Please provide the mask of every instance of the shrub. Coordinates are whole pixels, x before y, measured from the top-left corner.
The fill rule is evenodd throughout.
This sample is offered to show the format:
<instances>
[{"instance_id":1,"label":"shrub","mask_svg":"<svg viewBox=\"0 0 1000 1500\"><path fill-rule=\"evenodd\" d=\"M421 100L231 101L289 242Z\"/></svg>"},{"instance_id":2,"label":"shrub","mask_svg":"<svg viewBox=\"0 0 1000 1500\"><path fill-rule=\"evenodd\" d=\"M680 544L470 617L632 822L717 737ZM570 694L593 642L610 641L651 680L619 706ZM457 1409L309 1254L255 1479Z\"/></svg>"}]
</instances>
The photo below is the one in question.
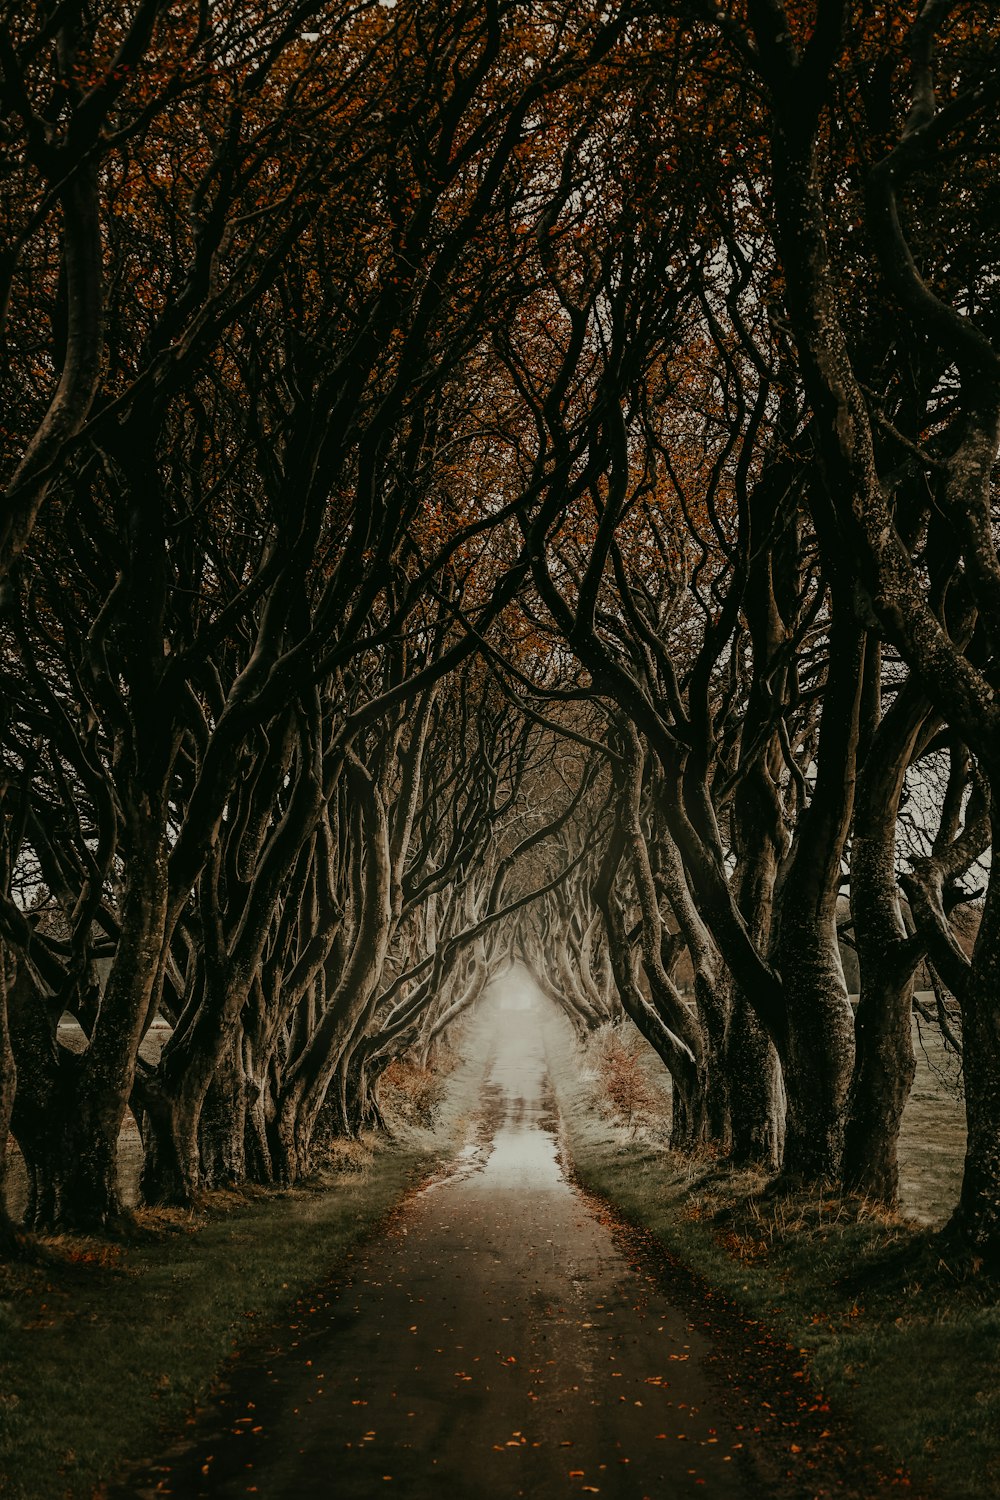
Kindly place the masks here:
<instances>
[{"instance_id":1,"label":"shrub","mask_svg":"<svg viewBox=\"0 0 1000 1500\"><path fill-rule=\"evenodd\" d=\"M601 1029L596 1038L595 1059L602 1101L606 1111L635 1133L643 1125L655 1125L661 1123L666 1112L667 1102L664 1092L653 1083L647 1070L650 1048L636 1031L625 1032L621 1029L608 1026Z\"/></svg>"},{"instance_id":2,"label":"shrub","mask_svg":"<svg viewBox=\"0 0 1000 1500\"><path fill-rule=\"evenodd\" d=\"M379 1101L387 1121L430 1128L434 1124L437 1110L443 1096L447 1069L438 1066L424 1067L405 1056L393 1060L385 1070L379 1084Z\"/></svg>"}]
</instances>

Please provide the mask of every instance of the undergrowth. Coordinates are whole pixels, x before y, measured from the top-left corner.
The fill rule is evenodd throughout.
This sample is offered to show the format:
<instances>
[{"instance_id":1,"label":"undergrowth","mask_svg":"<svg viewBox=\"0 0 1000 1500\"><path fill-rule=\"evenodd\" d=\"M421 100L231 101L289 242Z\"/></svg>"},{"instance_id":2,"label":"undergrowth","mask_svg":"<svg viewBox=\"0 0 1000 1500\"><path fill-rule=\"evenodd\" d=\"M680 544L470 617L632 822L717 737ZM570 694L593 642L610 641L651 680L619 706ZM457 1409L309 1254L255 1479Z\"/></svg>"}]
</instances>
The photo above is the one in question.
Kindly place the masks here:
<instances>
[{"instance_id":1,"label":"undergrowth","mask_svg":"<svg viewBox=\"0 0 1000 1500\"><path fill-rule=\"evenodd\" d=\"M385 1070L379 1082L379 1101L389 1127L397 1124L429 1128L433 1125L445 1093L448 1074L453 1066L451 1056L443 1053L433 1066L422 1065L407 1054L393 1060Z\"/></svg>"},{"instance_id":2,"label":"undergrowth","mask_svg":"<svg viewBox=\"0 0 1000 1500\"><path fill-rule=\"evenodd\" d=\"M596 1100L601 1111L636 1135L641 1127L658 1132L669 1123L669 1097L651 1076L649 1063L650 1049L636 1031L608 1025L596 1032L590 1046L589 1055L597 1081Z\"/></svg>"}]
</instances>

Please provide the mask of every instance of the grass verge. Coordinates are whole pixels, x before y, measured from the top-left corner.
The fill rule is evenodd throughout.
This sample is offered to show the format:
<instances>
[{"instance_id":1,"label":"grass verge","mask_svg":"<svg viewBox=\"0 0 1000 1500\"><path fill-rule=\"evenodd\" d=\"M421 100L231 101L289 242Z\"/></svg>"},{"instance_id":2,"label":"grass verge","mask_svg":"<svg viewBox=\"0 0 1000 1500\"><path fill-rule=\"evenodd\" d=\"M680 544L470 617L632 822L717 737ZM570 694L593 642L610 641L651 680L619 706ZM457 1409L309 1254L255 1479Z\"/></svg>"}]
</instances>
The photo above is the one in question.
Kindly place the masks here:
<instances>
[{"instance_id":1,"label":"grass verge","mask_svg":"<svg viewBox=\"0 0 1000 1500\"><path fill-rule=\"evenodd\" d=\"M75 1238L45 1240L38 1264L0 1264L0 1492L6 1500L81 1500L94 1494L124 1460L149 1455L204 1399L227 1356L253 1341L286 1312L299 1292L328 1278L351 1247L391 1209L413 1181L430 1169L435 1155L426 1140L386 1149L347 1147L315 1183L289 1192L212 1194L199 1214L139 1214L136 1242L121 1246Z\"/></svg>"},{"instance_id":2,"label":"grass verge","mask_svg":"<svg viewBox=\"0 0 1000 1500\"><path fill-rule=\"evenodd\" d=\"M806 1355L813 1382L847 1419L864 1446L886 1466L905 1465L919 1489L952 1500L982 1500L1000 1494L1000 1386L997 1353L1000 1337L1000 1290L997 1280L967 1256L950 1252L943 1238L835 1191L777 1192L757 1173L736 1173L711 1160L695 1162L673 1155L665 1143L661 1114L646 1127L603 1110L599 1061L591 1069L591 1082L581 1087L581 1062L571 1035L555 1024L549 1034L550 1063L574 1171L583 1186L606 1199L629 1221L652 1234L671 1253Z\"/></svg>"}]
</instances>

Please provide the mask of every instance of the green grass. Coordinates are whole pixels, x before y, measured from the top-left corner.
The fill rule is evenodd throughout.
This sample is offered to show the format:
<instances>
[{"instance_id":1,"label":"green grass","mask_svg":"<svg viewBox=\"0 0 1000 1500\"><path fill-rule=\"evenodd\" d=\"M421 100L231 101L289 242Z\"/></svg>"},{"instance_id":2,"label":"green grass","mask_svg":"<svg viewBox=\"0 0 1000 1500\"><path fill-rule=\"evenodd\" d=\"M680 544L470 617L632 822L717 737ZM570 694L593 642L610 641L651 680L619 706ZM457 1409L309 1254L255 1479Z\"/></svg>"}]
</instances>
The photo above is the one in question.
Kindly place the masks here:
<instances>
[{"instance_id":1,"label":"green grass","mask_svg":"<svg viewBox=\"0 0 1000 1500\"><path fill-rule=\"evenodd\" d=\"M610 1201L627 1220L651 1232L671 1253L797 1347L807 1351L814 1382L851 1422L866 1449L909 1469L917 1486L948 1500L986 1500L1000 1492L1000 1386L997 1353L1000 1342L1000 1286L982 1268L931 1230L830 1191L774 1192L761 1175L733 1172L709 1159L693 1163L669 1152L660 1120L638 1130L599 1113L599 1077L580 1088L580 1059L562 1026L552 1025L549 1040L550 1063L563 1117L567 1150L580 1183Z\"/></svg>"},{"instance_id":2,"label":"green grass","mask_svg":"<svg viewBox=\"0 0 1000 1500\"><path fill-rule=\"evenodd\" d=\"M91 1496L125 1459L151 1456L206 1395L227 1356L288 1314L298 1293L327 1279L352 1245L386 1214L433 1159L426 1142L397 1149L354 1153L316 1185L284 1193L214 1195L204 1215L139 1216L146 1233L136 1243L114 1247L97 1241L53 1240L43 1243L44 1262L0 1267L0 1492L6 1500L40 1500Z\"/></svg>"}]
</instances>

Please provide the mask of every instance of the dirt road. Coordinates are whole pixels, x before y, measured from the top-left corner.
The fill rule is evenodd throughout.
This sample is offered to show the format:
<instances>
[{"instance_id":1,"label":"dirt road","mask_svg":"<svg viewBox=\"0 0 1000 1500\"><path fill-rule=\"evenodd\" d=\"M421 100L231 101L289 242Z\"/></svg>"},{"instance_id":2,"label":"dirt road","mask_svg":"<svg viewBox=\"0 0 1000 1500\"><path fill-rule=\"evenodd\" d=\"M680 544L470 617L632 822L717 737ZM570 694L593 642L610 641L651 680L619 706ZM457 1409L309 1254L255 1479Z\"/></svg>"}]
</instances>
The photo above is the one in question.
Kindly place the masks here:
<instances>
[{"instance_id":1,"label":"dirt road","mask_svg":"<svg viewBox=\"0 0 1000 1500\"><path fill-rule=\"evenodd\" d=\"M705 1342L633 1270L561 1169L541 1030L533 1011L498 1011L478 1130L452 1173L411 1198L382 1238L359 1253L326 1318L260 1369L237 1377L215 1416L226 1428L163 1467L132 1494L359 1500L376 1495L500 1497L599 1494L617 1500L706 1495L731 1500L745 1495L739 1437L728 1428L704 1365Z\"/></svg>"}]
</instances>

